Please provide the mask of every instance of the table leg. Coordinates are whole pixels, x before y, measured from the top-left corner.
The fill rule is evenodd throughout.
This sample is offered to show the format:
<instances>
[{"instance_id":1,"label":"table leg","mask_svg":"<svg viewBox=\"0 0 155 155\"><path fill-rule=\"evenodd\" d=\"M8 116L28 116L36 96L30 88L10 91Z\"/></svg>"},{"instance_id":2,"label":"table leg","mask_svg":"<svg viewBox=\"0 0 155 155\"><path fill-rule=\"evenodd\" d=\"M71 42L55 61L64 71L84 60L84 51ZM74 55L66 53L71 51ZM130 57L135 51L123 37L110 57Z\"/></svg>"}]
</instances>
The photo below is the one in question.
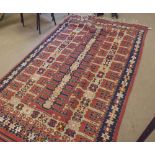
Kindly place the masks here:
<instances>
[{"instance_id":1,"label":"table leg","mask_svg":"<svg viewBox=\"0 0 155 155\"><path fill-rule=\"evenodd\" d=\"M23 25L24 28L24 20L23 13L20 13L21 21L21 22Z\"/></svg>"},{"instance_id":2,"label":"table leg","mask_svg":"<svg viewBox=\"0 0 155 155\"><path fill-rule=\"evenodd\" d=\"M55 18L54 13L51 13L52 20L53 20L55 24L56 26L56 22Z\"/></svg>"},{"instance_id":3,"label":"table leg","mask_svg":"<svg viewBox=\"0 0 155 155\"><path fill-rule=\"evenodd\" d=\"M36 22L37 26L37 30L39 30L39 34L41 34L40 21L40 13L35 14L37 15Z\"/></svg>"}]
</instances>

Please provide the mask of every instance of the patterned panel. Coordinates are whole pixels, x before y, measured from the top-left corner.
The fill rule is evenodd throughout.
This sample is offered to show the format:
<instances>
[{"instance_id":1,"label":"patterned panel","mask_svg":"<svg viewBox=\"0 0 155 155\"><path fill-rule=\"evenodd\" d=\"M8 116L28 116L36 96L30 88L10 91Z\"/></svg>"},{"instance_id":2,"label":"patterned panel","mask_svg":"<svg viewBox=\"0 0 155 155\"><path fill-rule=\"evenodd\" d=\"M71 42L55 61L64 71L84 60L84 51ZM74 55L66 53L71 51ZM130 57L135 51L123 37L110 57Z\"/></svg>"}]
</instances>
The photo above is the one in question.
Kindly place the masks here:
<instances>
[{"instance_id":1,"label":"patterned panel","mask_svg":"<svg viewBox=\"0 0 155 155\"><path fill-rule=\"evenodd\" d=\"M142 45L147 31L147 27L129 24L113 22L102 19L92 16L84 17L76 16L72 16L67 19L35 49L18 65L7 75L0 81L0 140L3 141L115 141L120 123L122 112L128 96L128 91L131 86L130 82L134 76L136 66L142 51Z\"/></svg>"}]
</instances>

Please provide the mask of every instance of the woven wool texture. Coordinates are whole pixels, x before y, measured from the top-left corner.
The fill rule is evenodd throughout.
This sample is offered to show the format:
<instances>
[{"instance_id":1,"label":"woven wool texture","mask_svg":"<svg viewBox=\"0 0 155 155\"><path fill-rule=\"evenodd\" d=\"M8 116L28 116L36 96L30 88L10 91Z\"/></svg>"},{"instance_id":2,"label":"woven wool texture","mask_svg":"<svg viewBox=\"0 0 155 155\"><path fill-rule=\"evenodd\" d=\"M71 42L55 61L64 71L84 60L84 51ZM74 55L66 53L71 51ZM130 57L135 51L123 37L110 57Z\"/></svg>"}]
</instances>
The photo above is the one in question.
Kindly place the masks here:
<instances>
[{"instance_id":1,"label":"woven wool texture","mask_svg":"<svg viewBox=\"0 0 155 155\"><path fill-rule=\"evenodd\" d=\"M148 28L144 26L110 21L92 16L83 17L79 16L70 16L53 32L39 45L28 55L0 81L0 141L116 141L118 131L128 98L134 79L140 59L145 38Z\"/></svg>"}]
</instances>

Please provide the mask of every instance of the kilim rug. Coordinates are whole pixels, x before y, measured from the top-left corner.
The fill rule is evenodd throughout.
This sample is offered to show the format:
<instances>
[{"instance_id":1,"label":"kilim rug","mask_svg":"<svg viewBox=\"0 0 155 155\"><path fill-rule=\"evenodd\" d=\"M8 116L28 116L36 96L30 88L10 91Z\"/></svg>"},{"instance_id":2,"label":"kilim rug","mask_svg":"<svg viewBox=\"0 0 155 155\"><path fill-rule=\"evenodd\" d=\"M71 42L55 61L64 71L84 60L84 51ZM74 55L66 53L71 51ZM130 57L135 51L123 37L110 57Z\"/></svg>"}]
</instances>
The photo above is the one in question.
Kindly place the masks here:
<instances>
[{"instance_id":1,"label":"kilim rug","mask_svg":"<svg viewBox=\"0 0 155 155\"><path fill-rule=\"evenodd\" d=\"M140 59L145 38L148 28L144 26L110 21L92 16L83 17L77 16L70 16L51 34L2 79L0 83L0 141L116 141L118 131L123 115L127 101L134 79Z\"/></svg>"}]
</instances>

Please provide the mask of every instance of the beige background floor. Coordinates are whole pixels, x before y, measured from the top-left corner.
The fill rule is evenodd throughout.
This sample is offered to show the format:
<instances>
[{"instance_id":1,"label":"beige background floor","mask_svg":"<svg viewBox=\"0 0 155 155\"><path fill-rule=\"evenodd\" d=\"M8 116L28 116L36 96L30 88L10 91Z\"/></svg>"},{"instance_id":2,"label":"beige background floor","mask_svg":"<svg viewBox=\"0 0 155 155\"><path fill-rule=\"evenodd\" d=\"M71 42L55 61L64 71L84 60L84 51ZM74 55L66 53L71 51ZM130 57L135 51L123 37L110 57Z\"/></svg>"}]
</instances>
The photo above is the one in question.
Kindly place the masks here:
<instances>
[{"instance_id":1,"label":"beige background floor","mask_svg":"<svg viewBox=\"0 0 155 155\"><path fill-rule=\"evenodd\" d=\"M139 136L152 118L155 113L155 14L119 14L119 18L123 20L126 19L126 22L138 22L147 25L153 29L149 31L145 42L144 51L136 79L130 96L128 102L121 126L119 132L118 141L136 141ZM19 14L6 14L4 20L0 22L0 78L2 77L20 61L26 55L50 33L55 27L53 22L52 22L49 14L42 14L41 21L41 25L42 33L40 36L36 30L36 18L35 14L24 14L25 20L25 26L24 28L20 22L20 18ZM55 14L57 24L59 24L67 14ZM148 137L147 141L155 141L155 131ZM104 15L107 17L110 17L109 13Z\"/></svg>"}]
</instances>

